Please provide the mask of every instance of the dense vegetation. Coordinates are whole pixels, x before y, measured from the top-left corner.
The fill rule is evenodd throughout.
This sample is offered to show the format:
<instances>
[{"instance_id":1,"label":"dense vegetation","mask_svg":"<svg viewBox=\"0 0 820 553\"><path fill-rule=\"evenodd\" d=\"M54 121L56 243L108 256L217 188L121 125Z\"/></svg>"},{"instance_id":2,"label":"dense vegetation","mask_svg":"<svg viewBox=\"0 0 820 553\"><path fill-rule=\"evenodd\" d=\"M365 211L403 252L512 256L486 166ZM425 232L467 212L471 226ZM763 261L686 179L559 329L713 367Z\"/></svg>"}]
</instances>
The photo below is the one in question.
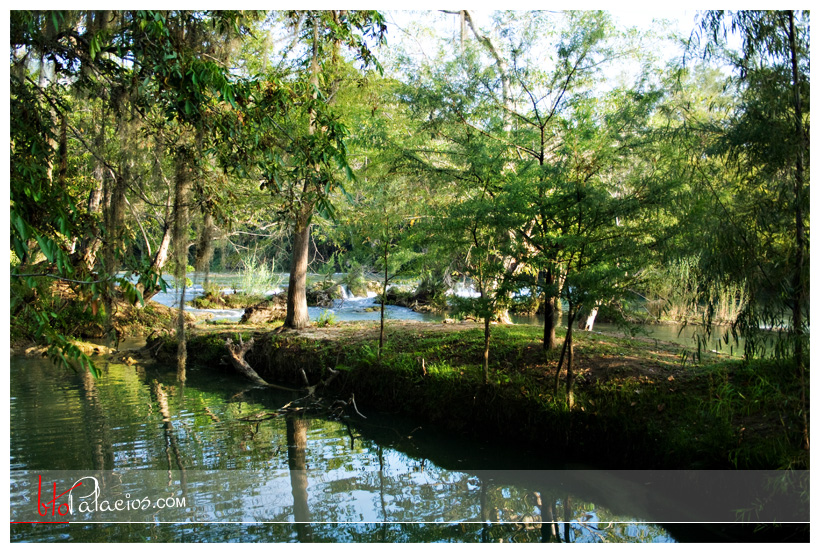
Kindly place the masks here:
<instances>
[{"instance_id":1,"label":"dense vegetation","mask_svg":"<svg viewBox=\"0 0 820 553\"><path fill-rule=\"evenodd\" d=\"M428 297L440 297L457 279L470 279L478 294L452 306L483 321L483 384L489 383L491 325L525 296L544 305L543 355L557 357L556 377L565 370L563 399L571 410L575 401L575 326L592 324L599 309L616 318L639 305L654 317L699 318L708 334L716 322L730 323L727 339L743 334L748 361L770 354L771 365L803 394L796 410L808 450L809 268L809 12L709 12L699 15L685 54L670 63L655 56L661 36L617 27L607 12L497 12L483 24L469 10L438 15L461 24L456 39L419 23L402 30L419 41L394 39L383 14L371 11L206 12L202 11L12 11L10 19L10 211L13 332L46 341L57 361L72 357L94 370L89 358L70 342L75 317L93 318L113 338L115 305L121 300L140 305L167 285L161 275L171 271L185 295L185 270L289 268L285 327L307 327L307 271L378 272L384 297L396 276L416 276ZM183 379L186 364L184 300L179 303L176 359ZM569 323L560 345L555 330L563 307ZM386 339L382 325L377 356Z\"/></svg>"},{"instance_id":2,"label":"dense vegetation","mask_svg":"<svg viewBox=\"0 0 820 553\"><path fill-rule=\"evenodd\" d=\"M808 468L808 454L801 447L802 438L799 420L799 382L768 359L745 364L710 353L697 362L681 348L669 343L587 333L579 335L576 353L579 374L575 407L571 411L554 384L557 349L544 356L539 344L539 328L531 325L502 325L494 330L494 350L487 382L479 361L483 347L483 326L476 323L449 324L394 322L389 342L380 355L375 344L379 326L368 321L339 323L331 328L317 327L297 335L276 333L270 326L218 322L191 335L191 364L215 373L233 370L218 362L225 354L225 339L256 340L247 358L263 378L293 387L303 386L305 377L310 383L331 382L320 393L345 398L354 395L361 410L403 414L438 428L489 442L530 448L544 456L544 464L592 462L601 469L721 469ZM173 336L151 339L148 349L161 363L173 364L176 348ZM328 378L332 370L340 372L335 378Z\"/></svg>"}]
</instances>

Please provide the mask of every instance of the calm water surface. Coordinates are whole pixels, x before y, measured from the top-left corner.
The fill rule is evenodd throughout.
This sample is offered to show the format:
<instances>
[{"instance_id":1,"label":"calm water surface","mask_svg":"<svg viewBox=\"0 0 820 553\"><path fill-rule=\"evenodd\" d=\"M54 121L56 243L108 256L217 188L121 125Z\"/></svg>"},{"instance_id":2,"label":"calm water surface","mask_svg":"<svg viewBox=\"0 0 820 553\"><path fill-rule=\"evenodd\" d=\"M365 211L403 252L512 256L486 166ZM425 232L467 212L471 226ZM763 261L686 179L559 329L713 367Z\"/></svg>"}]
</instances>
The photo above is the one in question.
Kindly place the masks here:
<instances>
[{"instance_id":1,"label":"calm water surface","mask_svg":"<svg viewBox=\"0 0 820 553\"><path fill-rule=\"evenodd\" d=\"M108 365L99 379L54 368L45 360L12 357L10 372L11 517L39 520L37 510L38 475L42 475L47 493L51 482L60 482L58 494L83 477L94 475L102 490L98 498L144 498L151 508L127 513L71 512L71 524L11 524L11 541L229 541L422 542L543 541L620 542L675 541L662 526L640 522L651 516L650 501L638 485L599 472L546 470L544 458L531 457L508 443L500 448L441 435L406 420L379 417L372 413L347 423L302 413L272 416L278 409L299 396L248 387L241 378L215 370L189 369L186 383L177 382L175 372L163 367ZM86 487L71 492L72 508L79 506L82 490L92 491L89 478ZM159 509L156 498L168 498L184 504Z\"/></svg>"}]
</instances>

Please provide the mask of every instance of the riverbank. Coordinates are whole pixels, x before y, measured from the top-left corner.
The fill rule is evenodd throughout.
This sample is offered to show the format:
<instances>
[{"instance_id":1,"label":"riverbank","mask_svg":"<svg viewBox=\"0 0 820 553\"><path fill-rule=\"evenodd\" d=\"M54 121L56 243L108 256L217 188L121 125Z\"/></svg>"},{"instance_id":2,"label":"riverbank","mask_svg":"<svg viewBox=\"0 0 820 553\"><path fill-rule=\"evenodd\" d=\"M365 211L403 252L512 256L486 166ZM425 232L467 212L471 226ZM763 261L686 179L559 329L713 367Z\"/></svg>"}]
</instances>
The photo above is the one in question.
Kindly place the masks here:
<instances>
[{"instance_id":1,"label":"riverbank","mask_svg":"<svg viewBox=\"0 0 820 553\"><path fill-rule=\"evenodd\" d=\"M231 371L219 361L226 355L225 338L256 341L245 360L267 381L298 387L304 384L303 370L312 384L328 378L330 368L340 372L324 393L346 398L354 394L358 408L409 415L442 429L484 439L498 446L507 443L541 452L553 462L590 463L607 468L703 469L708 468L764 469L777 468L808 468L808 454L800 449L799 386L788 369L771 362L746 363L706 353L697 361L681 346L649 339L631 339L598 333L576 332L575 362L578 379L573 410L568 409L563 393L563 376L558 394L554 392L555 371L560 351L543 352L539 339L542 328L528 325L494 325L490 353L490 381L485 385L482 372L483 331L478 323L439 324L390 321L387 347L378 359L378 325L370 322L345 323L302 331L277 333L272 325L215 324L193 330L188 347L189 365L204 370ZM159 361L172 362L176 347L171 336L154 339L146 346Z\"/></svg>"}]
</instances>

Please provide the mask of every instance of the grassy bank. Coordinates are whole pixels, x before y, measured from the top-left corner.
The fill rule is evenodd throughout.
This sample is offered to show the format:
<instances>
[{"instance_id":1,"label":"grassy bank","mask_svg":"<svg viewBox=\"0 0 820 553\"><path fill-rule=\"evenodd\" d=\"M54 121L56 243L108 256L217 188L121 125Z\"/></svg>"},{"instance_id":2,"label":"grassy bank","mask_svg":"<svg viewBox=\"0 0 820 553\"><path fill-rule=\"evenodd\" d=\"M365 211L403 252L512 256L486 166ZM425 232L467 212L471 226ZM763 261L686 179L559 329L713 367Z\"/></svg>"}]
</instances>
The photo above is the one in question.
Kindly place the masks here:
<instances>
[{"instance_id":1,"label":"grassy bank","mask_svg":"<svg viewBox=\"0 0 820 553\"><path fill-rule=\"evenodd\" d=\"M273 382L301 385L303 367L312 383L320 381L328 367L342 372L332 383L332 392L344 397L354 393L359 408L411 415L441 428L501 443L512 443L541 450L552 459L588 463L607 468L808 468L808 454L800 450L799 389L789 369L770 361L745 362L711 357L694 362L690 353L673 344L578 332L576 355L578 379L575 408L568 409L562 389L555 395L553 385L559 351L544 352L539 341L541 328L524 325L499 325L493 328L490 383L484 384L481 365L484 338L480 326L469 324L447 325L390 322L390 338L379 362L377 348L377 324L351 323L293 333L274 334L270 326L216 325L197 331L188 347L190 364L218 368L226 337L255 338L256 345L246 358L262 377ZM159 359L171 360L176 348L169 337L151 344Z\"/></svg>"}]
</instances>

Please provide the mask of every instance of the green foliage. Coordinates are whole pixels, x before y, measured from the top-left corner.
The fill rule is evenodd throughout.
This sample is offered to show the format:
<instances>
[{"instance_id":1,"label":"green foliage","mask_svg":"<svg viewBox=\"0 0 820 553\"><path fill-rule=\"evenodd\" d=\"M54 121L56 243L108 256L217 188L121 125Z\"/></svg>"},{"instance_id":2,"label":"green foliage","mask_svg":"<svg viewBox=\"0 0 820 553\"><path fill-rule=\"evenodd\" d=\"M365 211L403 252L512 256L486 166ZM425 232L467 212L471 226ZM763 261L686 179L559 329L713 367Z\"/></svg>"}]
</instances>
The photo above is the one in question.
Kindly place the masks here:
<instances>
[{"instance_id":1,"label":"green foliage","mask_svg":"<svg viewBox=\"0 0 820 553\"><path fill-rule=\"evenodd\" d=\"M24 337L32 339L37 338L48 347L48 358L58 366L77 371L88 370L93 376L97 377L97 369L90 357L73 344L68 334L84 323L98 323L102 319L84 310L74 314L64 311L65 305L49 295L48 288L41 286L39 295L45 295L37 302L25 300L20 304L12 303L13 318L12 332L18 339ZM67 321L76 327L66 328Z\"/></svg>"},{"instance_id":2,"label":"green foliage","mask_svg":"<svg viewBox=\"0 0 820 553\"><path fill-rule=\"evenodd\" d=\"M475 357L483 348L483 334L478 328L445 332L396 331L380 358L371 344L346 342L339 362L346 372L345 390L354 391L360 404L367 398L376 405L400 406L403 412L428 419L448 428L483 435L496 431L507 439L537 440L533 436L554 436L548 446L551 455L587 455L605 451L610 465L703 468L768 468L800 465L800 431L793 419L779 420L783 407L799 402L799 383L779 367L733 361L683 370L669 357L659 360L657 347L629 340L599 336L578 338L579 346L589 358L605 359L618 353L641 360L654 370L642 376L629 369L608 371L608 377L580 384L573 410L569 411L563 396L555 396L548 381L534 368L544 361L537 343L541 330L531 326L500 326L495 328L491 378L486 385Z\"/></svg>"},{"instance_id":3,"label":"green foliage","mask_svg":"<svg viewBox=\"0 0 820 553\"><path fill-rule=\"evenodd\" d=\"M747 300L736 319L735 326L747 339L748 354L755 355L764 337L760 327L780 327L787 324L790 332L784 336L782 353L801 356L806 353L805 334L808 321L808 266L804 259L808 242L809 98L809 14L805 12L771 11L736 11L703 13L699 30L706 54L727 61L736 71L732 79L740 100L730 118L708 146L699 181L703 194L713 199L703 220L709 223L701 230L710 237L735 236L730 248L717 247L712 238L706 240L700 267L706 278L717 286L742 286ZM737 33L742 41L740 50L731 49L726 39L729 28ZM704 298L711 306L715 303L707 291ZM791 315L788 324L784 320L787 311Z\"/></svg>"},{"instance_id":4,"label":"green foliage","mask_svg":"<svg viewBox=\"0 0 820 553\"><path fill-rule=\"evenodd\" d=\"M165 286L159 275L161 267L134 252L151 248L148 231L139 218L134 222L140 233L140 240L124 221L127 206L136 219L137 215L125 192L131 186L137 198L152 203L140 172L146 170L144 156L153 144L161 145L154 153L152 173L162 175L166 151L183 152L184 132L194 126L202 129L205 112L220 103L235 104L231 73L212 57L199 55L213 42L211 31L240 34L247 32L247 15L239 12L67 11L17 11L11 19L12 105L17 118L11 122L12 154L11 203L12 247L20 264L15 271L17 275L40 274L79 286L78 296L110 305L116 283L129 303L143 302L143 292L152 294ZM42 339L62 347L66 342L53 331L65 313L45 312L43 304L36 302L27 307L39 312ZM138 286L114 276L121 268L138 275ZM152 129L136 139L135 129L141 126ZM170 214L167 209L164 216L167 227Z\"/></svg>"},{"instance_id":5,"label":"green foliage","mask_svg":"<svg viewBox=\"0 0 820 553\"><path fill-rule=\"evenodd\" d=\"M223 267L243 263L241 288L255 295L280 285L270 259L286 259L296 247L287 234L298 229L316 241L316 259L328 259L322 291L329 289L331 272L348 269L345 283L356 296L366 294L365 267L377 272L384 288L402 274L422 277L415 296L441 309L454 278L470 278L479 296L459 301L458 310L489 320L500 315L524 287L533 302L564 300L572 318L599 305L618 316L635 293L648 297L645 311L657 317L734 321L733 333L744 335L750 359L773 337L778 358L796 357L795 370L803 374L808 360L810 103L809 12L778 11L706 12L700 27L707 53L737 69L727 86L722 71L704 65L662 71L642 47L640 33L620 34L606 12L498 12L482 30L474 20L458 49L442 39L423 61L411 62L398 45L385 57L396 61L394 78L384 76L374 54L385 38L384 17L373 11L289 11L271 15L263 26L261 13L229 11L14 11L10 14L10 236L13 312L26 334L62 347L78 323L99 323L117 293L136 305L163 288L161 251L168 231L190 208L193 225L179 230L174 254L188 260L187 243L196 242L198 260L221 228L218 242L256 253L246 261L222 248ZM625 58L643 66L636 79L604 83L603 67L621 64ZM79 306L63 305L41 278L75 287ZM173 183L190 182L191 198L170 200ZM289 37L289 47L273 51L271 29ZM730 48L728 29L740 36L741 49Z\"/></svg>"},{"instance_id":6,"label":"green foliage","mask_svg":"<svg viewBox=\"0 0 820 553\"><path fill-rule=\"evenodd\" d=\"M705 198L699 231L707 237L701 256L701 272L707 281L701 300L707 304L706 323L711 323L716 310L714 289L721 287L742 288L745 302L733 322L732 334L744 336L747 358L764 355L773 330L786 328L775 335L774 357L791 358L802 383L801 413L804 448L809 449L809 433L806 373L809 350L809 266L807 259L809 244L809 137L810 133L809 12L786 11L713 11L702 14L697 35L705 57L718 57L735 70L731 81L739 100L725 124L711 135L697 164L700 196ZM739 51L733 48L727 39L730 30L742 40ZM713 240L722 236L733 236L730 248Z\"/></svg>"},{"instance_id":7,"label":"green foliage","mask_svg":"<svg viewBox=\"0 0 820 553\"><path fill-rule=\"evenodd\" d=\"M240 271L240 275L236 287L242 291L245 295L252 296L264 296L280 286L282 279L281 275L275 271L275 263L272 259L269 264L265 259L258 259L255 254L250 254L242 258L243 269Z\"/></svg>"},{"instance_id":8,"label":"green foliage","mask_svg":"<svg viewBox=\"0 0 820 553\"><path fill-rule=\"evenodd\" d=\"M413 300L424 302L439 310L443 310L447 305L447 299L445 295L448 290L446 275L434 267L423 271L413 294Z\"/></svg>"},{"instance_id":9,"label":"green foliage","mask_svg":"<svg viewBox=\"0 0 820 553\"><path fill-rule=\"evenodd\" d=\"M478 297L455 299L457 310L485 320L485 380L489 351L491 319L502 317L518 290L524 287L554 306L560 296L568 303L570 325L583 308L588 311L623 297L641 273L658 226L648 214L661 208L667 197L667 183L653 177L655 152L648 145L651 117L663 93L644 78L604 92L599 87L602 66L630 50L629 40L611 41L617 34L607 14L600 12L575 12L558 15L539 14L521 18L513 14L500 15L494 22L502 42L471 24L476 41L465 43L458 53L442 49L437 59L411 67L407 85L401 89L401 96L420 123L422 139L407 140L405 155L448 195L443 214L426 225L442 253L474 283ZM551 309L545 325L556 323L555 310ZM550 333L544 332L544 348L552 346ZM572 373L568 371L567 393L572 394ZM571 333L567 333L570 366L572 359ZM553 64L539 63L549 51Z\"/></svg>"},{"instance_id":10,"label":"green foliage","mask_svg":"<svg viewBox=\"0 0 820 553\"><path fill-rule=\"evenodd\" d=\"M334 325L337 323L337 319L334 313L329 311L325 310L320 315L316 321L316 325L321 328Z\"/></svg>"},{"instance_id":11,"label":"green foliage","mask_svg":"<svg viewBox=\"0 0 820 553\"><path fill-rule=\"evenodd\" d=\"M328 195L346 179L352 179L352 172L347 162L347 151L344 140L348 132L328 103L328 81L334 81L338 61L334 53L341 43L355 50L365 66L376 63L366 43L367 39L383 40L384 29L380 13L365 11L317 11L313 12L286 12L285 19L305 46L314 43L317 60L308 55L295 60L296 70L289 76L273 73L245 85L242 110L226 113L220 135L231 147L221 150L220 164L242 176L256 174L262 179L262 188L270 191L275 199L281 199L280 215L290 222L312 216L315 208L323 217L334 218L335 210ZM345 178L338 178L337 172L343 173ZM320 62L323 75L318 74Z\"/></svg>"},{"instance_id":12,"label":"green foliage","mask_svg":"<svg viewBox=\"0 0 820 553\"><path fill-rule=\"evenodd\" d=\"M747 301L745 282L736 283L729 281L714 282L704 285L698 258L671 259L661 267L649 267L645 269L642 288L649 297L645 304L645 309L657 320L681 322L700 323L707 319L717 324L726 325L733 323L745 307Z\"/></svg>"},{"instance_id":13,"label":"green foliage","mask_svg":"<svg viewBox=\"0 0 820 553\"><path fill-rule=\"evenodd\" d=\"M51 172L57 153L53 147L55 132L49 111L51 106L40 94L37 86L31 80L11 79L11 111L14 115L10 122L11 138L11 172L10 176L11 208L10 214L12 251L23 264L32 263L40 253L61 274L68 276L73 275L73 269L66 250L66 241L79 233L80 223L76 206L76 191L66 187L51 186ZM51 207L47 210L41 209L44 204Z\"/></svg>"}]
</instances>

